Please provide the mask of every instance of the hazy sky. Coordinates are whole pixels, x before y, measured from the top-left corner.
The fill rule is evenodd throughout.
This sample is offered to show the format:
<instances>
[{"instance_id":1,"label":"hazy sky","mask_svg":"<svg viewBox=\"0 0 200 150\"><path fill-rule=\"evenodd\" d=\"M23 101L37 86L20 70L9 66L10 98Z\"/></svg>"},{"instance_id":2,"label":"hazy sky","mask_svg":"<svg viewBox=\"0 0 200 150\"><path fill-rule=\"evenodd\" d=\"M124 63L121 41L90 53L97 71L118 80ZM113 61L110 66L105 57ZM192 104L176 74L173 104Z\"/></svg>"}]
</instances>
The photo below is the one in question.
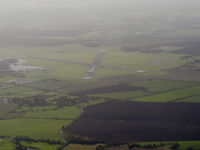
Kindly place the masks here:
<instances>
[{"instance_id":1,"label":"hazy sky","mask_svg":"<svg viewBox=\"0 0 200 150\"><path fill-rule=\"evenodd\" d=\"M172 17L170 18L176 17L175 19L188 21L192 20L199 19L200 9L200 0L0 0L0 30L4 30L4 28L16 27L31 28L38 26L43 28L53 26L63 26L72 25L70 26L78 25L82 26L84 24L109 24L110 21L113 24L119 24L120 22L125 24L132 19L137 18L142 21L146 23L148 26L149 20L159 20L159 17L164 19L167 15ZM163 22L161 19L161 23Z\"/></svg>"}]
</instances>

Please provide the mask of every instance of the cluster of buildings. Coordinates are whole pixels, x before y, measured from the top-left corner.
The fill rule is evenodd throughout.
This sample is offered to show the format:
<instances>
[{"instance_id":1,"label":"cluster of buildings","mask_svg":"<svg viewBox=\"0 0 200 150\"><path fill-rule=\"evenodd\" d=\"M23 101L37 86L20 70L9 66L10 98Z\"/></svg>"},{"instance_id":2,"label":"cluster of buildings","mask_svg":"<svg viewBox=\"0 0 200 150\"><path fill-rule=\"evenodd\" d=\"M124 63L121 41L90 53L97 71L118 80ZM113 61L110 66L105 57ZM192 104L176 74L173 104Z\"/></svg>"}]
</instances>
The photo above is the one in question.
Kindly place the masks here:
<instances>
[{"instance_id":1,"label":"cluster of buildings","mask_svg":"<svg viewBox=\"0 0 200 150\"><path fill-rule=\"evenodd\" d=\"M11 64L10 65L10 70L18 72L21 71L46 71L49 70L45 67L31 66L23 64L27 62L26 61L21 59L18 59L18 62Z\"/></svg>"}]
</instances>

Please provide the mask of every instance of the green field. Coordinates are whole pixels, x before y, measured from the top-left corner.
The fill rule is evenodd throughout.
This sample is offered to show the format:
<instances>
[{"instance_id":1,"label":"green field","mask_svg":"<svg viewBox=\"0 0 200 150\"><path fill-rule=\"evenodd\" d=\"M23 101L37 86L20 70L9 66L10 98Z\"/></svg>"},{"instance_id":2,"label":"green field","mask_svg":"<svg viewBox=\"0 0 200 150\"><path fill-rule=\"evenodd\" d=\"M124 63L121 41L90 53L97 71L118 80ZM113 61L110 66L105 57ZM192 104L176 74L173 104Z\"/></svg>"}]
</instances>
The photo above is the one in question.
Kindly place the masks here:
<instances>
[{"instance_id":1,"label":"green field","mask_svg":"<svg viewBox=\"0 0 200 150\"><path fill-rule=\"evenodd\" d=\"M160 92L169 90L182 88L187 87L193 85L195 85L195 83L182 81L172 80L147 80L147 81L132 83L129 84L132 86L144 87L148 89L148 91L155 92Z\"/></svg>"},{"instance_id":2,"label":"green field","mask_svg":"<svg viewBox=\"0 0 200 150\"><path fill-rule=\"evenodd\" d=\"M187 88L165 92L158 94L147 96L139 98L133 99L135 101L152 102L161 102L174 101L178 101L185 98L195 96L200 94L200 86L196 86L188 88Z\"/></svg>"},{"instance_id":3,"label":"green field","mask_svg":"<svg viewBox=\"0 0 200 150\"><path fill-rule=\"evenodd\" d=\"M29 118L39 118L43 119L41 118L56 119L70 119L74 120L72 119L79 117L81 113L81 110L79 108L75 107L65 107L57 110L51 111L40 111L28 112L28 113L24 115L24 117Z\"/></svg>"},{"instance_id":4,"label":"green field","mask_svg":"<svg viewBox=\"0 0 200 150\"><path fill-rule=\"evenodd\" d=\"M200 141L178 141L176 142L180 145L179 149L182 150L187 150L187 149L192 147L193 149L198 150L200 146ZM170 141L166 141L164 142L139 142L139 144L145 146L143 145L156 144L156 145L163 144L171 144L175 142Z\"/></svg>"},{"instance_id":5,"label":"green field","mask_svg":"<svg viewBox=\"0 0 200 150\"><path fill-rule=\"evenodd\" d=\"M108 98L121 99L127 99L139 97L144 96L150 94L150 92L138 91L132 91L128 92L115 92L109 93L95 94L90 95L92 96L104 98Z\"/></svg>"},{"instance_id":6,"label":"green field","mask_svg":"<svg viewBox=\"0 0 200 150\"><path fill-rule=\"evenodd\" d=\"M0 150L13 150L15 147L16 146L12 143L11 142L9 139L1 138L0 139Z\"/></svg>"},{"instance_id":7,"label":"green field","mask_svg":"<svg viewBox=\"0 0 200 150\"><path fill-rule=\"evenodd\" d=\"M147 80L145 81L132 83L128 83L129 86L138 87L142 87L146 88L146 91L136 91L118 92L105 93L95 94L91 94L91 96L95 96L105 98L123 99L130 99L130 100L134 98L134 99L139 97L143 97L147 95L153 95L162 92L166 92L171 90L175 90L192 86L196 84L197 83L181 81L171 80Z\"/></svg>"},{"instance_id":8,"label":"green field","mask_svg":"<svg viewBox=\"0 0 200 150\"><path fill-rule=\"evenodd\" d=\"M11 111L15 110L16 109L16 105L12 104L0 104L0 117L1 117L10 112Z\"/></svg>"},{"instance_id":9,"label":"green field","mask_svg":"<svg viewBox=\"0 0 200 150\"><path fill-rule=\"evenodd\" d=\"M99 146L97 145L85 145L75 144L71 144L67 146L63 149L66 150L96 150L96 146Z\"/></svg>"},{"instance_id":10,"label":"green field","mask_svg":"<svg viewBox=\"0 0 200 150\"><path fill-rule=\"evenodd\" d=\"M142 70L146 73L151 73L160 72L161 70L179 66L186 62L185 60L180 58L184 55L180 54L164 53L156 53L148 54L137 52L131 52L131 53L123 51L117 46L110 46L94 48L84 46L80 45L75 45L69 44L69 45L53 47L34 47L12 48L9 49L5 48L0 48L0 54L2 58L22 58L26 60L28 65L37 66L47 67L49 71L45 72L21 72L17 78L29 80L34 81L42 80L50 78L56 78L62 80L75 82L79 82L83 80L82 78L87 71L90 65L94 60L97 54L98 50L102 49L106 49L108 52L102 62L102 65L109 68L99 68L96 73L96 78L108 77L118 75L128 74L133 73L137 73L137 71ZM1 78L0 81L4 81L8 79ZM114 58L118 58L117 60Z\"/></svg>"},{"instance_id":11,"label":"green field","mask_svg":"<svg viewBox=\"0 0 200 150\"><path fill-rule=\"evenodd\" d=\"M60 139L59 131L63 125L64 126L65 126L71 123L73 121L67 120L62 120L44 119L28 119L21 118L17 119L1 120L0 121L0 132L2 136L27 136L31 138L40 139L53 139L57 140Z\"/></svg>"},{"instance_id":12,"label":"green field","mask_svg":"<svg viewBox=\"0 0 200 150\"><path fill-rule=\"evenodd\" d=\"M59 108L55 105L49 105L47 106L37 106L33 107L27 106L23 106L17 109L16 111L19 112L29 112L44 111L55 110Z\"/></svg>"},{"instance_id":13,"label":"green field","mask_svg":"<svg viewBox=\"0 0 200 150\"><path fill-rule=\"evenodd\" d=\"M180 102L200 102L200 95L196 95L198 96L193 96L181 99Z\"/></svg>"},{"instance_id":14,"label":"green field","mask_svg":"<svg viewBox=\"0 0 200 150\"><path fill-rule=\"evenodd\" d=\"M35 143L21 142L22 145L28 147L33 147L37 149L44 150L57 150L60 146L61 145L51 144L52 145L45 143L40 143L42 142Z\"/></svg>"},{"instance_id":15,"label":"green field","mask_svg":"<svg viewBox=\"0 0 200 150\"><path fill-rule=\"evenodd\" d=\"M0 97L4 98L15 97L26 97L31 96L38 95L43 93L43 91L34 89L29 87L17 86L14 87L3 89L0 91Z\"/></svg>"},{"instance_id":16,"label":"green field","mask_svg":"<svg viewBox=\"0 0 200 150\"><path fill-rule=\"evenodd\" d=\"M116 50L110 50L103 61L102 64L106 66L110 66L128 69L135 71L142 70L146 72L157 71L173 67L179 66L184 63L184 60L183 60L179 58L183 55L177 55L166 53L161 53L155 54L157 53L152 54L136 52L130 52L132 53L126 52L125 52L119 49L114 49Z\"/></svg>"},{"instance_id":17,"label":"green field","mask_svg":"<svg viewBox=\"0 0 200 150\"><path fill-rule=\"evenodd\" d=\"M198 150L200 147L200 141L181 141L177 143L181 144L180 145L180 149L182 150L186 150L191 147L194 149Z\"/></svg>"},{"instance_id":18,"label":"green field","mask_svg":"<svg viewBox=\"0 0 200 150\"><path fill-rule=\"evenodd\" d=\"M37 89L46 90L53 91L57 89L61 88L69 84L70 83L66 83L60 80L46 79L47 80L42 80L31 83L27 85L27 86Z\"/></svg>"},{"instance_id":19,"label":"green field","mask_svg":"<svg viewBox=\"0 0 200 150\"><path fill-rule=\"evenodd\" d=\"M16 136L20 136L29 138L34 142L20 141L21 144L30 148L27 150L57 150L61 145L54 145L41 141L42 139L58 141L56 140L64 141L60 136L60 129L71 124L74 121L81 116L86 107L114 100L126 100L142 102L185 102L200 103L200 14L200 2L197 0L185 1L180 4L181 0L161 2L157 0L144 1L134 0L120 1L108 0L61 0L57 2L45 0L31 0L34 2L26 2L26 0L18 0L21 2L0 2L0 18L1 22L0 29L0 150L15 150L16 145L11 142ZM96 145L84 145L71 143L62 150L96 150ZM181 141L179 150L188 150L188 147L194 147L190 150L200 150L200 141ZM17 65L16 59L20 59L24 60L21 67L28 66L29 70L17 71L12 70L12 66ZM98 58L100 50L105 50L106 54L100 59ZM83 79L87 73L91 74L92 80ZM164 147L158 150L168 150L169 147ZM38 67L44 67L45 69L35 69ZM118 150L124 150L122 146ZM30 81L28 82L18 82L20 81ZM108 150L113 150L116 148L111 148ZM10 81L19 81L14 83ZM146 150L142 148L138 150Z\"/></svg>"},{"instance_id":20,"label":"green field","mask_svg":"<svg viewBox=\"0 0 200 150\"><path fill-rule=\"evenodd\" d=\"M29 107L25 106L21 107L16 110L15 111L13 115L10 115L9 111L16 109L16 105L6 104L0 104L2 117L10 116L13 119L0 120L0 136L27 136L34 139L56 139L56 140L60 139L60 137L59 130L64 126L68 125L75 119L80 116L81 112L80 108L74 106L70 107L68 107L58 108L56 105L42 106Z\"/></svg>"}]
</instances>

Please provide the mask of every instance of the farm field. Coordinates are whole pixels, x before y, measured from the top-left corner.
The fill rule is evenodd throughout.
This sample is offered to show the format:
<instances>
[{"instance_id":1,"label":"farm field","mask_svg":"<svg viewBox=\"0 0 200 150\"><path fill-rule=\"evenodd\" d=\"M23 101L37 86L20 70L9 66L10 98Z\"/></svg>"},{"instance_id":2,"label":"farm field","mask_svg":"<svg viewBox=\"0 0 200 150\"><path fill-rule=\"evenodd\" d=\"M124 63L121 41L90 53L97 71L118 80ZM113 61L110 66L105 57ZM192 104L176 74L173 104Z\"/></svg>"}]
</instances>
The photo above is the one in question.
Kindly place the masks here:
<instances>
[{"instance_id":1,"label":"farm field","mask_svg":"<svg viewBox=\"0 0 200 150\"><path fill-rule=\"evenodd\" d=\"M73 120L75 118L79 117L79 116L81 113L79 108L75 107L64 107L66 108L57 109L59 110L45 111L41 111L29 112L24 115L24 117L29 118L38 118L42 119L43 118L48 119L46 118L51 119L66 119L71 120L69 119Z\"/></svg>"},{"instance_id":2,"label":"farm field","mask_svg":"<svg viewBox=\"0 0 200 150\"><path fill-rule=\"evenodd\" d=\"M63 149L66 150L79 150L77 149L86 150L96 150L97 145L85 145L75 144L71 144L67 146Z\"/></svg>"},{"instance_id":3,"label":"farm field","mask_svg":"<svg viewBox=\"0 0 200 150\"><path fill-rule=\"evenodd\" d=\"M124 99L128 99L132 100L133 98L144 97L147 95L155 95L159 93L164 93L166 92L180 89L185 88L196 85L197 83L181 81L171 80L154 80L150 79L152 80L148 80L136 82L130 83L132 82L127 83L126 87L130 87L128 88L131 89L131 87L135 87L142 88L144 89L140 91L135 90L126 90L126 88L124 88L122 92L122 90L117 91L119 92L114 92L111 87L107 92L105 92L102 90L99 92L97 92L98 89L97 88L95 93L95 89L91 90L88 90L88 92L91 96L95 96L105 98ZM117 85L119 86L123 89L123 85ZM101 89L106 89L106 87L105 87Z\"/></svg>"},{"instance_id":4,"label":"farm field","mask_svg":"<svg viewBox=\"0 0 200 150\"><path fill-rule=\"evenodd\" d=\"M26 142L21 142L21 143L23 146L35 148L43 150L56 150L61 146L57 144L58 145L54 144L41 143L37 142L39 143L34 143L28 142L30 143Z\"/></svg>"},{"instance_id":5,"label":"farm field","mask_svg":"<svg viewBox=\"0 0 200 150\"><path fill-rule=\"evenodd\" d=\"M200 105L191 103L148 103L138 102L124 101L112 101L86 108L84 112L80 118L74 122L68 127L66 127L65 132L70 132L76 135L80 135L93 138L98 141L116 142L120 142L143 141L173 141L176 139L177 141L192 140L198 140L200 128L199 123L198 116L200 109L199 110Z\"/></svg>"},{"instance_id":6,"label":"farm field","mask_svg":"<svg viewBox=\"0 0 200 150\"><path fill-rule=\"evenodd\" d=\"M117 50L109 51L102 64L106 66L118 67L119 68L129 69L136 72L140 70L142 70L145 72L158 71L160 70L169 68L179 66L185 61L179 58L183 55L177 55L165 53L155 54L148 54L136 52L128 53L122 52L124 51L119 50L115 49ZM115 58L119 58L117 62Z\"/></svg>"},{"instance_id":7,"label":"farm field","mask_svg":"<svg viewBox=\"0 0 200 150\"><path fill-rule=\"evenodd\" d=\"M1 120L0 121L0 132L2 136L27 136L31 138L40 139L40 138L56 140L60 139L59 131L63 125L64 126L69 124L73 121L67 120L56 120L56 121L52 119L28 119L21 118L17 119Z\"/></svg>"},{"instance_id":8,"label":"farm field","mask_svg":"<svg viewBox=\"0 0 200 150\"><path fill-rule=\"evenodd\" d=\"M0 138L0 150L13 150L15 147L16 146L12 143L11 142L9 139L4 138Z\"/></svg>"},{"instance_id":9,"label":"farm field","mask_svg":"<svg viewBox=\"0 0 200 150\"><path fill-rule=\"evenodd\" d=\"M184 98L179 101L181 102L195 102L193 103L198 102L200 102L200 98L198 94L197 96L193 96L188 98Z\"/></svg>"},{"instance_id":10,"label":"farm field","mask_svg":"<svg viewBox=\"0 0 200 150\"><path fill-rule=\"evenodd\" d=\"M0 136L4 136L8 137L17 136L23 137L26 136L32 139L39 139L62 140L59 131L64 126L70 126L76 119L84 114L84 110L92 105L98 105L111 99L145 101L153 102L160 101L167 101L176 98L183 98L179 101L190 102L199 102L198 97L199 90L198 83L193 81L163 80L156 77L162 75L158 72L163 72L167 69L180 66L187 61L182 58L183 54L153 53L146 61L141 62L148 54L138 52L128 53L117 48L109 47L102 47L99 49L106 49L108 53L103 60L101 66L97 70L94 79L90 80L84 80L83 77L93 61L98 51L90 48L84 54L80 52L82 49L87 49L87 47L72 45L64 47L55 47L56 51L50 48L30 48L30 50L21 49L19 53L15 53L20 49L11 49L12 54L7 52L1 53L7 58L12 58L15 54L15 58L22 58L26 60L28 65L35 66L40 66L48 68L48 71L17 72L16 74L0 78L2 85L0 93L0 98L9 99L5 104L0 104L4 107L10 109L1 109L4 120L0 120ZM61 145L60 143L56 145L50 145L46 142L38 142L34 143L21 143L26 147L35 147L44 150L48 149L57 150ZM68 150L80 148L87 150L93 150L97 146L75 145L71 144L64 149ZM13 79L31 81L30 83L22 84L6 85L5 82ZM12 99L23 99L27 104L23 105L18 102L13 103ZM155 74L155 78L150 78L145 75L149 73ZM171 99L161 100L160 97L167 95ZM130 124L138 128L138 124L144 128L143 124L137 123ZM110 58L111 56L120 58L121 62ZM170 124L166 124L167 127L174 128L178 128ZM42 101L40 104L37 102L38 96ZM152 98L150 95L154 96L158 95L157 99ZM151 123L147 125L151 127L156 124ZM33 98L33 104L28 102ZM61 106L66 103L71 106ZM105 121L106 124L110 124L109 121ZM87 101L88 97L92 100ZM18 57L21 52L22 56ZM198 133L194 128L194 132ZM40 53L41 49L44 52ZM48 55L45 54L48 50ZM66 96L70 98L65 99ZM126 128L130 129L128 125ZM74 53L70 51L76 51ZM122 60L126 58L126 61ZM121 125L117 123L115 125Z\"/></svg>"},{"instance_id":11,"label":"farm field","mask_svg":"<svg viewBox=\"0 0 200 150\"><path fill-rule=\"evenodd\" d=\"M18 87L14 87L1 90L0 95L0 97L5 97L3 98L12 97L25 97L29 96L38 95L42 93L43 93L43 91L37 90L27 87L22 87L16 86Z\"/></svg>"},{"instance_id":12,"label":"farm field","mask_svg":"<svg viewBox=\"0 0 200 150\"><path fill-rule=\"evenodd\" d=\"M0 0L0 126L0 150L200 150L200 41L200 2L196 0L126 0L126 3L122 0L60 0L56 1L46 0L13 0L4 1Z\"/></svg>"},{"instance_id":13,"label":"farm field","mask_svg":"<svg viewBox=\"0 0 200 150\"><path fill-rule=\"evenodd\" d=\"M11 111L16 109L16 105L10 104L0 104L0 117L5 115L5 114L10 112Z\"/></svg>"},{"instance_id":14,"label":"farm field","mask_svg":"<svg viewBox=\"0 0 200 150\"><path fill-rule=\"evenodd\" d=\"M141 98L137 98L136 101L140 101L153 102L159 102L174 101L178 101L182 99L190 97L199 95L200 93L200 86L193 86L195 87L186 88L172 91L166 92L159 94L147 96Z\"/></svg>"}]
</instances>

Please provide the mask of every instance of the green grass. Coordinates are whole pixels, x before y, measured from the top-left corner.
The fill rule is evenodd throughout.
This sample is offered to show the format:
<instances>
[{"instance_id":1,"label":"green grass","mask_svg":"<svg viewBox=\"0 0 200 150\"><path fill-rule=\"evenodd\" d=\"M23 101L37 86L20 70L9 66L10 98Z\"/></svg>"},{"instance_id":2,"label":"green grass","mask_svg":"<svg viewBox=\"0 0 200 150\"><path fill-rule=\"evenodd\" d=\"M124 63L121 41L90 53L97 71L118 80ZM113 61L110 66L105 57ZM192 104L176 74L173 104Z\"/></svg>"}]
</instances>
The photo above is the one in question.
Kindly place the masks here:
<instances>
[{"instance_id":1,"label":"green grass","mask_svg":"<svg viewBox=\"0 0 200 150\"><path fill-rule=\"evenodd\" d=\"M12 104L0 104L0 117L6 115L4 114L8 113L16 108L16 105Z\"/></svg>"},{"instance_id":2,"label":"green grass","mask_svg":"<svg viewBox=\"0 0 200 150\"><path fill-rule=\"evenodd\" d=\"M0 93L0 97L6 98L13 97L26 97L36 95L43 93L43 91L32 89L34 88L20 86L17 86L13 87L1 90Z\"/></svg>"},{"instance_id":3,"label":"green grass","mask_svg":"<svg viewBox=\"0 0 200 150\"><path fill-rule=\"evenodd\" d=\"M158 53L148 54L136 52L132 52L130 53L122 51L119 47L100 47L96 48L88 47L80 45L64 45L66 46L48 47L34 47L12 48L0 48L0 56L3 58L20 58L24 57L29 65L46 67L49 69L48 72L32 71L34 72L22 72L23 76L18 78L22 78L27 80L31 80L35 81L50 78L57 78L62 80L69 81L77 82L82 81L82 78L88 69L88 66L85 66L77 64L71 64L63 61L69 61L78 63L91 64L95 58L98 50L107 48L108 52L102 62L102 65L121 68L125 68L131 71L121 70L116 70L101 68L97 69L96 78L109 77L109 76L126 74L133 73L138 70L143 70L147 72L158 71L165 69L179 66L183 64L185 60L179 58L183 55L168 53ZM60 62L55 60L62 60ZM43 60L47 58L49 60Z\"/></svg>"},{"instance_id":4,"label":"green grass","mask_svg":"<svg viewBox=\"0 0 200 150\"><path fill-rule=\"evenodd\" d=\"M82 80L83 76L84 76L88 69L88 67L87 66L83 66L74 64L64 64L60 66L56 68L55 68L52 70L51 71L52 76L53 76L59 79L67 81L71 81L76 82L80 80Z\"/></svg>"},{"instance_id":5,"label":"green grass","mask_svg":"<svg viewBox=\"0 0 200 150\"><path fill-rule=\"evenodd\" d=\"M100 78L112 76L114 75L117 76L125 74L128 74L129 72L129 71L115 70L104 68L98 68L95 74L95 78Z\"/></svg>"},{"instance_id":6,"label":"green grass","mask_svg":"<svg viewBox=\"0 0 200 150\"><path fill-rule=\"evenodd\" d=\"M187 150L189 147L193 147L194 149L195 150L199 150L200 148L200 141L177 141L180 146L180 148L178 149L183 150ZM175 142L173 141L163 141L161 142L139 142L139 144L143 146L151 144L157 144L155 145L164 144L171 144Z\"/></svg>"},{"instance_id":7,"label":"green grass","mask_svg":"<svg viewBox=\"0 0 200 150\"><path fill-rule=\"evenodd\" d=\"M181 99L180 102L195 102L193 103L198 102L200 102L200 95L196 95L198 96L193 96L186 98Z\"/></svg>"},{"instance_id":8,"label":"green grass","mask_svg":"<svg viewBox=\"0 0 200 150\"><path fill-rule=\"evenodd\" d=\"M0 138L0 150L14 150L15 146L12 142L11 144L11 141L8 139L4 139Z\"/></svg>"},{"instance_id":9,"label":"green grass","mask_svg":"<svg viewBox=\"0 0 200 150\"><path fill-rule=\"evenodd\" d=\"M90 95L92 96L106 98L123 99L126 99L138 97L147 95L148 93L149 95L149 92L141 91L131 91L129 92L115 92L109 93L95 94Z\"/></svg>"},{"instance_id":10,"label":"green grass","mask_svg":"<svg viewBox=\"0 0 200 150\"><path fill-rule=\"evenodd\" d=\"M148 91L157 92L165 91L173 89L181 88L189 86L194 85L194 83L182 81L166 80L147 80L147 81L132 83L129 85L133 86L144 87L148 89Z\"/></svg>"},{"instance_id":11,"label":"green grass","mask_svg":"<svg viewBox=\"0 0 200 150\"><path fill-rule=\"evenodd\" d=\"M141 87L143 87L147 89L147 91L136 91L118 92L105 93L95 94L91 94L91 96L101 97L106 98L123 99L131 99L139 97L142 97L147 95L154 94L158 92L167 91L169 90L182 88L194 85L196 84L194 83L182 81L166 80L148 80L146 81L131 83L129 83L130 86Z\"/></svg>"},{"instance_id":12,"label":"green grass","mask_svg":"<svg viewBox=\"0 0 200 150\"><path fill-rule=\"evenodd\" d=\"M113 49L109 50L105 58L104 59L102 64L106 66L111 66L116 67L129 69L135 71L139 70L150 71L156 71L173 67L179 66L185 61L180 58L182 55L173 54L167 53L155 53L151 54L147 53L131 52L125 52L119 49L117 49L111 50Z\"/></svg>"},{"instance_id":13,"label":"green grass","mask_svg":"<svg viewBox=\"0 0 200 150\"><path fill-rule=\"evenodd\" d=\"M39 111L29 112L25 115L24 116L24 117L33 118L46 118L53 119L57 118L62 119L74 119L80 116L81 112L81 110L79 108L75 107L64 107L64 108L52 111Z\"/></svg>"},{"instance_id":14,"label":"green grass","mask_svg":"<svg viewBox=\"0 0 200 150\"><path fill-rule=\"evenodd\" d=\"M47 106L37 106L31 107L27 106L23 106L17 109L16 111L21 112L25 112L30 111L28 112L39 111L45 111L54 110L58 108L57 106L53 105L49 105Z\"/></svg>"},{"instance_id":15,"label":"green grass","mask_svg":"<svg viewBox=\"0 0 200 150\"><path fill-rule=\"evenodd\" d=\"M186 88L172 91L166 92L159 94L152 95L134 99L135 101L152 102L164 102L176 100L181 99L187 97L191 97L191 96L200 94L200 86L193 86L195 87Z\"/></svg>"},{"instance_id":16,"label":"green grass","mask_svg":"<svg viewBox=\"0 0 200 150\"><path fill-rule=\"evenodd\" d=\"M40 111L45 109L45 106L43 109L40 107L33 108L27 107L22 108L17 111L32 111L34 112L29 112L23 116L25 117L23 118L11 119L5 120L0 120L0 136L27 136L31 138L40 139L56 139L56 140L60 138L59 131L62 127L62 126L66 126L70 124L73 120L80 116L81 112L80 108L74 107L65 107L61 109L55 110L51 110L56 108L53 105L46 108L46 111Z\"/></svg>"},{"instance_id":17,"label":"green grass","mask_svg":"<svg viewBox=\"0 0 200 150\"><path fill-rule=\"evenodd\" d=\"M102 99L98 99L100 100L93 101L82 103L79 105L82 109L83 108L90 106L95 105L106 102L106 100Z\"/></svg>"},{"instance_id":18,"label":"green grass","mask_svg":"<svg viewBox=\"0 0 200 150\"><path fill-rule=\"evenodd\" d=\"M28 119L20 118L18 119L0 120L0 136L27 136L31 138L38 139L53 139L57 140L60 139L59 131L63 125L64 126L68 125L72 122L68 120L62 120L44 119Z\"/></svg>"},{"instance_id":19,"label":"green grass","mask_svg":"<svg viewBox=\"0 0 200 150\"><path fill-rule=\"evenodd\" d=\"M181 145L180 148L182 150L187 150L187 148L192 147L196 150L199 150L200 148L200 141L180 141L182 142L177 142Z\"/></svg>"},{"instance_id":20,"label":"green grass","mask_svg":"<svg viewBox=\"0 0 200 150\"><path fill-rule=\"evenodd\" d=\"M22 145L27 147L31 147L38 148L41 150L57 150L61 145L52 144L42 143L41 142L35 143L21 142Z\"/></svg>"},{"instance_id":21,"label":"green grass","mask_svg":"<svg viewBox=\"0 0 200 150\"><path fill-rule=\"evenodd\" d=\"M99 145L85 145L75 144L71 144L67 146L63 149L66 150L96 150L96 147Z\"/></svg>"},{"instance_id":22,"label":"green grass","mask_svg":"<svg viewBox=\"0 0 200 150\"><path fill-rule=\"evenodd\" d=\"M60 80L41 80L39 81L38 81L28 84L28 86L36 89L40 89L51 90L55 90L60 88L68 84Z\"/></svg>"}]
</instances>

